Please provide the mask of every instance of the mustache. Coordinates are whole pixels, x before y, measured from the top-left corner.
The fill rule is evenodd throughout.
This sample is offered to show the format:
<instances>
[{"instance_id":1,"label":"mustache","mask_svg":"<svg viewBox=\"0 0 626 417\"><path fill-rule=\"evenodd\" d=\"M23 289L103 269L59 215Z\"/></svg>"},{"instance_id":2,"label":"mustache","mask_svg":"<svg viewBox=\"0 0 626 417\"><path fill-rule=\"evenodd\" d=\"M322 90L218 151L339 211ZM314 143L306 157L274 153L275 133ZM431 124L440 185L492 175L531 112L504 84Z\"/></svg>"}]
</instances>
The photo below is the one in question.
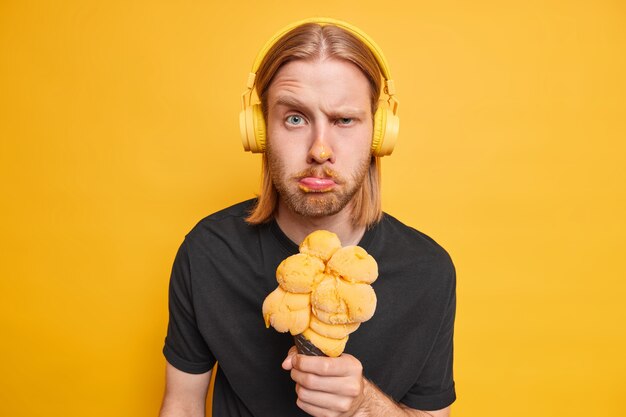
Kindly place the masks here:
<instances>
[{"instance_id":1,"label":"mustache","mask_svg":"<svg viewBox=\"0 0 626 417\"><path fill-rule=\"evenodd\" d=\"M345 181L338 173L328 167L321 167L317 168L309 168L299 172L293 175L293 179L298 180L307 177L324 178L328 178L332 179L335 183L339 184L343 184Z\"/></svg>"}]
</instances>

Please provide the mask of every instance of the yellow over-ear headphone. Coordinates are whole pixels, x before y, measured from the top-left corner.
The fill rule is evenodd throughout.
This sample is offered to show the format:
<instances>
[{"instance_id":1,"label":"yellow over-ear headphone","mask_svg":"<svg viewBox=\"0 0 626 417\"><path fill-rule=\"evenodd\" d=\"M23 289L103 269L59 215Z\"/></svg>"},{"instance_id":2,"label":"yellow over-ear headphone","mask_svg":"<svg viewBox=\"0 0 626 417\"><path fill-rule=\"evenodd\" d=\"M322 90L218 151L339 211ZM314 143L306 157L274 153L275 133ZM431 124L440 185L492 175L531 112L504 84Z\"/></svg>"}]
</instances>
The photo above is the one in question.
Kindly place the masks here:
<instances>
[{"instance_id":1,"label":"yellow over-ear headphone","mask_svg":"<svg viewBox=\"0 0 626 417\"><path fill-rule=\"evenodd\" d=\"M242 110L240 114L240 127L244 149L256 153L265 152L266 136L265 121L258 98L254 89L256 74L262 61L269 50L276 43L287 33L298 26L308 23L314 23L322 25L333 25L344 29L355 36L366 45L375 57L385 81L383 91L388 96L388 100L381 99L378 104L378 108L374 116L374 125L372 143L372 155L377 156L383 156L391 154L398 136L399 124L399 119L397 115L398 101L395 97L395 87L383 54L381 50L371 38L359 29L345 22L329 18L312 18L295 22L282 29L271 38L267 42L257 56L247 80L247 88L242 97Z\"/></svg>"}]
</instances>

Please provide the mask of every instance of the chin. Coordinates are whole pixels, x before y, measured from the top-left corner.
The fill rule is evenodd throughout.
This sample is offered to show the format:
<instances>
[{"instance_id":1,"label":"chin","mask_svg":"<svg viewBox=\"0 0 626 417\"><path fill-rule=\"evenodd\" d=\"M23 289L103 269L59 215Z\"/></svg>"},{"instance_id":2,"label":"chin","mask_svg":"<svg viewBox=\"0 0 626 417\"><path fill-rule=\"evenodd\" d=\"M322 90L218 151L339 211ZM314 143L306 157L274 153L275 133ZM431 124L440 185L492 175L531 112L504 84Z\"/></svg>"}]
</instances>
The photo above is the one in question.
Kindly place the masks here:
<instances>
[{"instance_id":1,"label":"chin","mask_svg":"<svg viewBox=\"0 0 626 417\"><path fill-rule=\"evenodd\" d=\"M290 209L301 216L312 217L321 217L330 216L338 213L346 207L347 203L340 200L337 196L330 193L308 193L300 197L287 199L286 202Z\"/></svg>"}]
</instances>

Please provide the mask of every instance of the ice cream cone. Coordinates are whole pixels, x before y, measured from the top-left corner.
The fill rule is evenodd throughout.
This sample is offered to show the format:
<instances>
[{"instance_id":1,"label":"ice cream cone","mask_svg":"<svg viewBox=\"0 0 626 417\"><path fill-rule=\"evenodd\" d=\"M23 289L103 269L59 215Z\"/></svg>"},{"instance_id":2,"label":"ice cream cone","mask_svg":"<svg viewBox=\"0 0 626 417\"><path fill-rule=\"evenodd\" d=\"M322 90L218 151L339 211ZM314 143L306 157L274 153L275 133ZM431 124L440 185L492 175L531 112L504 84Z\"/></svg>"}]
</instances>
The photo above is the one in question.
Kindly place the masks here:
<instances>
[{"instance_id":1,"label":"ice cream cone","mask_svg":"<svg viewBox=\"0 0 626 417\"><path fill-rule=\"evenodd\" d=\"M329 231L319 230L308 235L299 248L299 252L284 259L276 269L277 288L266 297L263 303L262 312L266 327L272 326L275 330L283 333L289 331L293 336L298 353L313 356L339 357L345 349L349 335L374 314L377 300L373 289L370 285L378 276L377 261L362 248L357 246L342 247L338 236Z\"/></svg>"},{"instance_id":2,"label":"ice cream cone","mask_svg":"<svg viewBox=\"0 0 626 417\"><path fill-rule=\"evenodd\" d=\"M310 356L327 356L319 349L312 343L301 334L297 334L294 338L295 343L298 353Z\"/></svg>"}]
</instances>

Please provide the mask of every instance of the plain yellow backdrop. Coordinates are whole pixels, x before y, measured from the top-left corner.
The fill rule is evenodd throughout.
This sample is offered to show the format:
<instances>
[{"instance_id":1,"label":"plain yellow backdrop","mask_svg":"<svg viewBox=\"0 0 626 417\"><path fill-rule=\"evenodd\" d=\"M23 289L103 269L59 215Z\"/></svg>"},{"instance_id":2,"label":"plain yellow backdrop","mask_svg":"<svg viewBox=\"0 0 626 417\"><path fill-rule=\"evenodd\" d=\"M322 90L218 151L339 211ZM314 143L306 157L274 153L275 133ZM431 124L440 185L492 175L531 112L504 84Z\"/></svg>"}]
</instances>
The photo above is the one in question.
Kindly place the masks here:
<instances>
[{"instance_id":1,"label":"plain yellow backdrop","mask_svg":"<svg viewBox=\"0 0 626 417\"><path fill-rule=\"evenodd\" d=\"M243 153L238 131L240 97L255 54L269 36L292 20L323 15L347 20L370 34L384 50L397 85L402 125L394 155L383 159L384 209L443 243L452 255L459 273L455 355L458 400L452 409L455 416L625 416L626 328L626 185L626 7L623 1L318 1L302 2L120 1L5 1L0 2L0 170L2 181L0 268L0 416L154 416L158 411L164 385L164 361L161 352L167 324L167 288L172 259L186 232L204 215L254 195L258 188L259 156Z\"/></svg>"}]
</instances>

